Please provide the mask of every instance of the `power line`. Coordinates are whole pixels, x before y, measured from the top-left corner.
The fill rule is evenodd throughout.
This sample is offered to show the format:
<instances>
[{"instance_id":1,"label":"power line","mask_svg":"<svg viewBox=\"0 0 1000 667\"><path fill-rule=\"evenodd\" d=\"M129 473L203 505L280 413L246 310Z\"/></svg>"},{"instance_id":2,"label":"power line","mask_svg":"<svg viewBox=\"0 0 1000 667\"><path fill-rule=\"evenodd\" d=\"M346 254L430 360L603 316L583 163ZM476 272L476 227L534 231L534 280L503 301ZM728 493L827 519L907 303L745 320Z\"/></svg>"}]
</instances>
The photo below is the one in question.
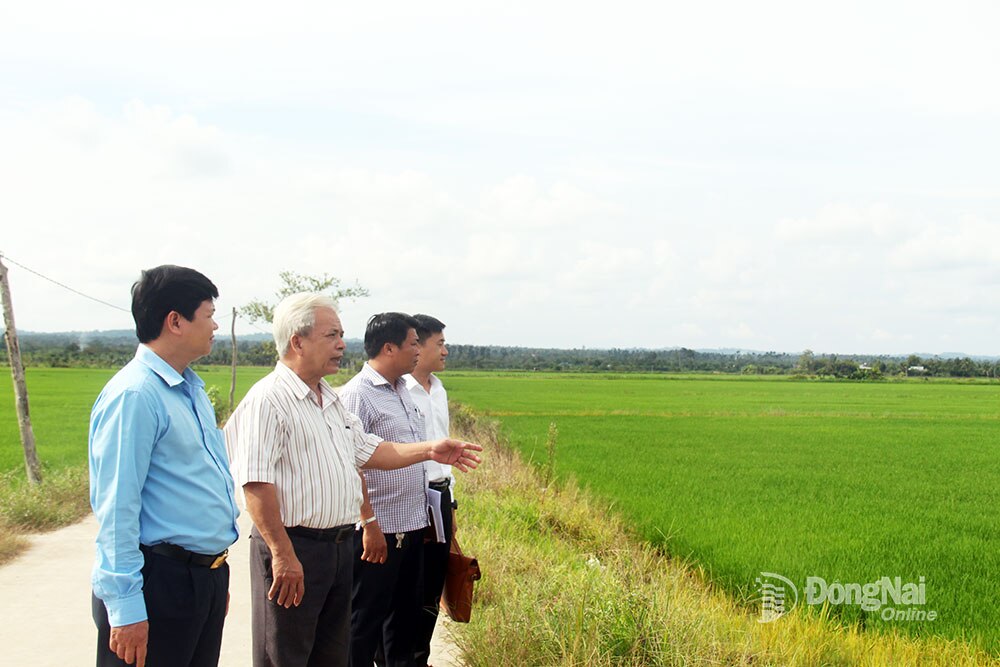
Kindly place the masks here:
<instances>
[{"instance_id":1,"label":"power line","mask_svg":"<svg viewBox=\"0 0 1000 667\"><path fill-rule=\"evenodd\" d=\"M262 333L270 335L272 333L256 325L254 321L244 318L243 321L251 327ZM218 322L224 321L233 317L233 313L230 312L223 315L217 315L213 318ZM242 314L237 311L235 316L238 321L241 318Z\"/></svg>"},{"instance_id":2,"label":"power line","mask_svg":"<svg viewBox=\"0 0 1000 667\"><path fill-rule=\"evenodd\" d=\"M262 333L270 335L273 333L260 327L259 327L254 323L252 322L248 322L249 325Z\"/></svg>"},{"instance_id":3,"label":"power line","mask_svg":"<svg viewBox=\"0 0 1000 667\"><path fill-rule=\"evenodd\" d=\"M131 311L116 305L86 294L30 268L11 258L7 254L0 252L0 259L4 259L17 266L37 276L54 284L78 295L110 307L123 312L131 313ZM263 333L270 335L271 332L259 327L254 322L246 322L252 327ZM214 318L218 321L223 321L233 316L229 313Z\"/></svg>"},{"instance_id":4,"label":"power line","mask_svg":"<svg viewBox=\"0 0 1000 667\"><path fill-rule=\"evenodd\" d=\"M110 307L123 312L130 313L131 311L111 303L102 300L84 293L38 272L14 260L5 254L0 253L0 258L5 259L11 263L39 277L78 295Z\"/></svg>"}]
</instances>

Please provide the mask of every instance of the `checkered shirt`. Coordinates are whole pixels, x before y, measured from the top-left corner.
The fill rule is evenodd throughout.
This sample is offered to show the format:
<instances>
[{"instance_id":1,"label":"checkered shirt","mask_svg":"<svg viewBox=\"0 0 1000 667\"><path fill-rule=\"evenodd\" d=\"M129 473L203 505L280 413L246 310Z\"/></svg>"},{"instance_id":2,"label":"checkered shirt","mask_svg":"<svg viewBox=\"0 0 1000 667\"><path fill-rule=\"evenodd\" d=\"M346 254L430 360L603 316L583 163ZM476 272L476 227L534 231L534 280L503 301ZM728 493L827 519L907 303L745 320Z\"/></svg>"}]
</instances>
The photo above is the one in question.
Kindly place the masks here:
<instances>
[{"instance_id":1,"label":"checkered shirt","mask_svg":"<svg viewBox=\"0 0 1000 667\"><path fill-rule=\"evenodd\" d=\"M359 418L366 432L391 442L404 443L425 441L424 416L418 411L402 377L393 386L367 363L360 372L341 388L340 396L345 406ZM429 525L426 498L427 480L423 463L418 463L396 470L363 470L370 501L382 531L386 533L409 532Z\"/></svg>"}]
</instances>

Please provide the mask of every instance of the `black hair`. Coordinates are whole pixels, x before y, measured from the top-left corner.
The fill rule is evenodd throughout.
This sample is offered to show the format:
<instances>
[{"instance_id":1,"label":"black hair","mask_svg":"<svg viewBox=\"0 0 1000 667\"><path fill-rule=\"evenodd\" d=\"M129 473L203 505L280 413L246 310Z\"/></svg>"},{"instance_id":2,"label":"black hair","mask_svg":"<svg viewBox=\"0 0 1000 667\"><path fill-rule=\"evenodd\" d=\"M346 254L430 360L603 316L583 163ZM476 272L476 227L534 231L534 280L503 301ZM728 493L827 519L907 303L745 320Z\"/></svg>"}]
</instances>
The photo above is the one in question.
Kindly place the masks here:
<instances>
[{"instance_id":1,"label":"black hair","mask_svg":"<svg viewBox=\"0 0 1000 667\"><path fill-rule=\"evenodd\" d=\"M420 343L423 344L430 335L440 333L444 330L446 325L436 318L425 314L416 314L412 317L417 323L415 328Z\"/></svg>"},{"instance_id":2,"label":"black hair","mask_svg":"<svg viewBox=\"0 0 1000 667\"><path fill-rule=\"evenodd\" d=\"M189 321L193 320L195 313L203 301L218 298L218 291L215 285L204 275L193 269L172 265L163 265L142 271L140 279L132 287L132 312L136 327L136 335L141 343L147 343L157 339L161 334L166 316L172 311L176 311Z\"/></svg>"},{"instance_id":3,"label":"black hair","mask_svg":"<svg viewBox=\"0 0 1000 667\"><path fill-rule=\"evenodd\" d=\"M418 323L416 319L404 313L393 312L375 314L368 320L364 340L365 351L369 359L373 359L380 354L385 344L389 343L400 346L404 343L410 329L417 329Z\"/></svg>"}]
</instances>

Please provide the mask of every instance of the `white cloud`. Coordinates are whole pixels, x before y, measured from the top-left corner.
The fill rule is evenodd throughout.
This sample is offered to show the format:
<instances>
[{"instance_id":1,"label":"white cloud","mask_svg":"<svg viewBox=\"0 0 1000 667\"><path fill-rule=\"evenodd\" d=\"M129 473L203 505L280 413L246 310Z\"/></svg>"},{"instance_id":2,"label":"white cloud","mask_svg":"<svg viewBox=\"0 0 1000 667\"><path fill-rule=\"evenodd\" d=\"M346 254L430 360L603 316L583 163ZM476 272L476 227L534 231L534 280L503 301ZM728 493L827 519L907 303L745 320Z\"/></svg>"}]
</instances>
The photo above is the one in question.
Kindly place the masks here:
<instances>
[{"instance_id":1,"label":"white cloud","mask_svg":"<svg viewBox=\"0 0 1000 667\"><path fill-rule=\"evenodd\" d=\"M685 322L675 325L671 329L673 334L678 340L699 339L705 334L704 328L696 323L688 322Z\"/></svg>"},{"instance_id":2,"label":"white cloud","mask_svg":"<svg viewBox=\"0 0 1000 667\"><path fill-rule=\"evenodd\" d=\"M868 244L882 244L893 240L893 236L904 228L904 224L897 213L884 203L878 203L861 208L844 204L835 204L826 206L816 215L806 218L787 218L780 220L775 226L774 234L779 241L799 243L820 243L825 246L840 245L850 245L861 246Z\"/></svg>"},{"instance_id":3,"label":"white cloud","mask_svg":"<svg viewBox=\"0 0 1000 667\"><path fill-rule=\"evenodd\" d=\"M753 330L744 322L740 322L737 326L730 328L727 332L728 336L733 339L742 341L755 339L757 336Z\"/></svg>"},{"instance_id":4,"label":"white cloud","mask_svg":"<svg viewBox=\"0 0 1000 667\"><path fill-rule=\"evenodd\" d=\"M904 240L888 255L893 268L911 271L925 271L989 269L1000 265L1000 227L976 216L963 216L947 224L938 223L927 225L918 233Z\"/></svg>"},{"instance_id":5,"label":"white cloud","mask_svg":"<svg viewBox=\"0 0 1000 667\"><path fill-rule=\"evenodd\" d=\"M876 341L890 341L894 340L895 336L891 333L887 331L880 329L875 329L870 335L871 340Z\"/></svg>"},{"instance_id":6,"label":"white cloud","mask_svg":"<svg viewBox=\"0 0 1000 667\"><path fill-rule=\"evenodd\" d=\"M604 201L590 193L564 181L557 182L545 189L534 178L518 174L488 189L479 205L481 218L476 221L481 225L493 225L502 223L506 229L530 230L536 232L549 228L560 228L559 233L565 237L573 237L585 224L588 228L599 225L611 233L614 229L614 219L621 213L619 207Z\"/></svg>"}]
</instances>

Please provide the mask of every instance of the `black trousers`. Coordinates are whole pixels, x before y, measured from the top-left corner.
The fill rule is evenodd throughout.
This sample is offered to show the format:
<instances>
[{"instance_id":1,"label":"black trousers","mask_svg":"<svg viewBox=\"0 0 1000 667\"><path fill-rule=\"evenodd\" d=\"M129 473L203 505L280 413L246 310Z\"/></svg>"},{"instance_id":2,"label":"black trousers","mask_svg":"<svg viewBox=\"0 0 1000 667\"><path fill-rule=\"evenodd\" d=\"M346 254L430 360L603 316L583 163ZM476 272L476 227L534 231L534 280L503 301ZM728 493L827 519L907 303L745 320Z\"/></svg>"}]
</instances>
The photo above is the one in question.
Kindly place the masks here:
<instances>
[{"instance_id":1,"label":"black trousers","mask_svg":"<svg viewBox=\"0 0 1000 667\"><path fill-rule=\"evenodd\" d=\"M213 570L203 566L192 566L162 555L145 552L145 564L142 570L143 590L149 625L146 667L217 667L219 659L229 584L229 565L225 564ZM127 664L109 649L110 627L106 606L97 596L92 596L92 614L98 630L96 667L120 667Z\"/></svg>"},{"instance_id":2,"label":"black trousers","mask_svg":"<svg viewBox=\"0 0 1000 667\"><path fill-rule=\"evenodd\" d=\"M429 542L424 544L424 590L422 608L417 620L414 659L417 667L425 667L429 659L431 641L438 614L440 599L442 594L453 531L453 515L451 491L447 489L441 493L441 508L446 543Z\"/></svg>"},{"instance_id":3,"label":"black trousers","mask_svg":"<svg viewBox=\"0 0 1000 667\"><path fill-rule=\"evenodd\" d=\"M250 574L251 582L252 654L254 667L346 667L349 663L353 542L350 536L340 542L315 539L298 535L289 535L296 555L303 567L305 593L300 605L286 608L266 598L273 581L271 552L257 529L251 530Z\"/></svg>"},{"instance_id":4,"label":"black trousers","mask_svg":"<svg viewBox=\"0 0 1000 667\"><path fill-rule=\"evenodd\" d=\"M397 539L394 533L386 533L388 552L385 564L373 564L361 560L363 547L361 530L355 535L354 562L354 580L351 622L351 667L370 667L375 659L376 649L381 645L387 667L409 667L414 664L413 659L416 623L421 610L423 569L423 529L405 532L401 547L397 548Z\"/></svg>"}]
</instances>

